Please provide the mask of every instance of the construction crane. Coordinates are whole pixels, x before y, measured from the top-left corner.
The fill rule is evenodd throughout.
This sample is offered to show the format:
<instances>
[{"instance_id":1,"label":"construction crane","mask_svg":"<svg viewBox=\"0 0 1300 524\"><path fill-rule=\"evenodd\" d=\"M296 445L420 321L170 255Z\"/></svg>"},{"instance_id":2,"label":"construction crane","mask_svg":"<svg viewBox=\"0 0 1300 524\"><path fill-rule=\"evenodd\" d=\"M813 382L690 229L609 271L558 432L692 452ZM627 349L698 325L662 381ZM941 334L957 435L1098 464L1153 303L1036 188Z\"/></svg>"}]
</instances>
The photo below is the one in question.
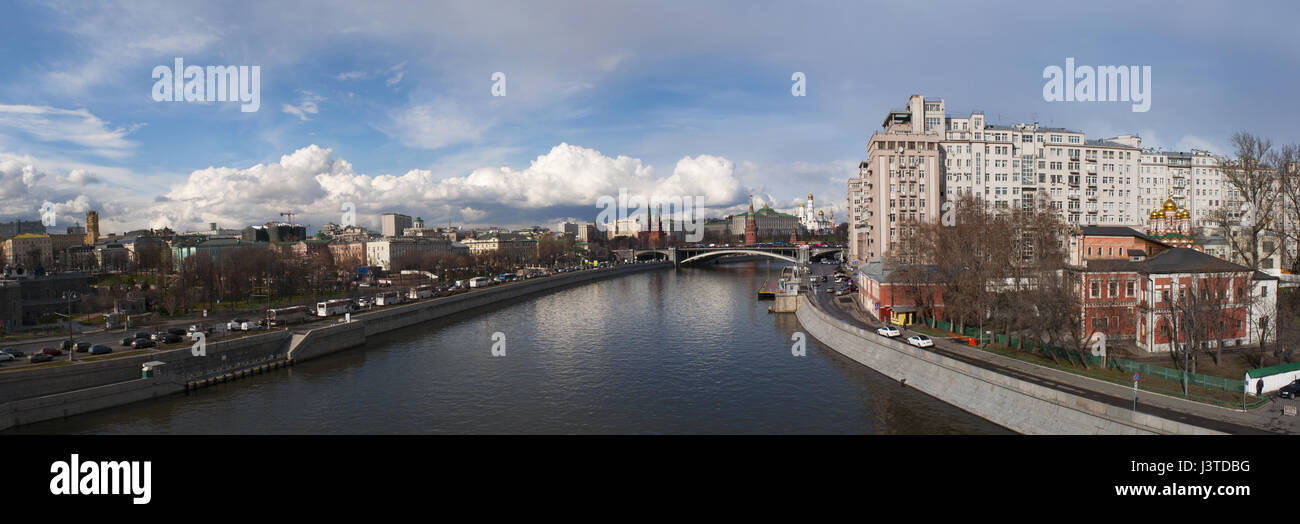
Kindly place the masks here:
<instances>
[{"instance_id":1,"label":"construction crane","mask_svg":"<svg viewBox=\"0 0 1300 524\"><path fill-rule=\"evenodd\" d=\"M293 222L292 217L297 213L291 212L282 212L281 211L280 216L284 217L288 217L287 223L288 223L292 224Z\"/></svg>"}]
</instances>

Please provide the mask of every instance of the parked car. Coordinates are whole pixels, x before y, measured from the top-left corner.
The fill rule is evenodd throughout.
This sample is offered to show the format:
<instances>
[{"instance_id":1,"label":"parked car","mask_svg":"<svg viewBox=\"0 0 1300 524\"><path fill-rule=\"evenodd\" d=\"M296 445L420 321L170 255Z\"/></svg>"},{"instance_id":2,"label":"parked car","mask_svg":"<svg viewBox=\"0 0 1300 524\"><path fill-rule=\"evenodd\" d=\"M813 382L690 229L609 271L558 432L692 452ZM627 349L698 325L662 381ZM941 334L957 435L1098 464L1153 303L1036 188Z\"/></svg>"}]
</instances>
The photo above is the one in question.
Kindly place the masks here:
<instances>
[{"instance_id":1,"label":"parked car","mask_svg":"<svg viewBox=\"0 0 1300 524\"><path fill-rule=\"evenodd\" d=\"M1297 379L1278 390L1278 396L1282 398L1295 399L1300 392L1300 379Z\"/></svg>"},{"instance_id":2,"label":"parked car","mask_svg":"<svg viewBox=\"0 0 1300 524\"><path fill-rule=\"evenodd\" d=\"M113 349L108 346L100 344L95 344L90 347L89 352L92 355L96 355L112 353Z\"/></svg>"},{"instance_id":3,"label":"parked car","mask_svg":"<svg viewBox=\"0 0 1300 524\"><path fill-rule=\"evenodd\" d=\"M134 349L138 349L154 347L156 346L156 343L151 340L147 338L138 338L132 343L131 347Z\"/></svg>"},{"instance_id":4,"label":"parked car","mask_svg":"<svg viewBox=\"0 0 1300 524\"><path fill-rule=\"evenodd\" d=\"M63 354L63 351L60 349L48 347L42 347L41 353L53 356L58 356Z\"/></svg>"},{"instance_id":5,"label":"parked car","mask_svg":"<svg viewBox=\"0 0 1300 524\"><path fill-rule=\"evenodd\" d=\"M891 326L882 326L876 330L879 335L887 337L896 337L901 336L901 331L897 327Z\"/></svg>"},{"instance_id":6,"label":"parked car","mask_svg":"<svg viewBox=\"0 0 1300 524\"><path fill-rule=\"evenodd\" d=\"M2 352L0 352L0 362L16 360L16 357L10 354Z\"/></svg>"},{"instance_id":7,"label":"parked car","mask_svg":"<svg viewBox=\"0 0 1300 524\"><path fill-rule=\"evenodd\" d=\"M37 353L29 356L29 362L33 363L48 362L53 360L53 356L43 353Z\"/></svg>"},{"instance_id":8,"label":"parked car","mask_svg":"<svg viewBox=\"0 0 1300 524\"><path fill-rule=\"evenodd\" d=\"M928 336L922 335L917 335L908 337L907 342L912 345L918 347L930 347L934 345L932 340Z\"/></svg>"},{"instance_id":9,"label":"parked car","mask_svg":"<svg viewBox=\"0 0 1300 524\"><path fill-rule=\"evenodd\" d=\"M75 345L75 351L78 352L84 353L89 351L92 345L91 343L87 342L77 342Z\"/></svg>"}]
</instances>

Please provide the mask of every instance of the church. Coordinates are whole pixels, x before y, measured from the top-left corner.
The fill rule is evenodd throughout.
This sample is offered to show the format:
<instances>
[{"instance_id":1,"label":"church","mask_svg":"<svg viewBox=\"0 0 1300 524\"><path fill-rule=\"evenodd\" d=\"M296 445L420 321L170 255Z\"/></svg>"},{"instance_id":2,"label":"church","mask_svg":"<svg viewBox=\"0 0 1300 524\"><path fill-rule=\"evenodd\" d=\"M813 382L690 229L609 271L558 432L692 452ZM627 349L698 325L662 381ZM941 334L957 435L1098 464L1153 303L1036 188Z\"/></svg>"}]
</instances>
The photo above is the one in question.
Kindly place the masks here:
<instances>
[{"instance_id":1,"label":"church","mask_svg":"<svg viewBox=\"0 0 1300 524\"><path fill-rule=\"evenodd\" d=\"M810 235L826 235L833 234L835 228L833 210L828 218L824 211L815 211L813 194L809 193L807 199L807 204L800 204L800 208L796 215L800 222L800 224Z\"/></svg>"}]
</instances>

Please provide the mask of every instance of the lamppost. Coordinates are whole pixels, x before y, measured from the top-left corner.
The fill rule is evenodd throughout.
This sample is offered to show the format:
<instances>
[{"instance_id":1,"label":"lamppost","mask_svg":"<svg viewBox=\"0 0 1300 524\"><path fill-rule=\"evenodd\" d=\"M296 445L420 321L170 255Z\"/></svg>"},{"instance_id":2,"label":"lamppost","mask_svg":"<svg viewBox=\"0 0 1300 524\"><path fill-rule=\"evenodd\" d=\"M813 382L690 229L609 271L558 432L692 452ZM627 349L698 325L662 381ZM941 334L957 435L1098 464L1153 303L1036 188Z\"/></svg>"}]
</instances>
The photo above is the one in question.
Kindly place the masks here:
<instances>
[{"instance_id":1,"label":"lamppost","mask_svg":"<svg viewBox=\"0 0 1300 524\"><path fill-rule=\"evenodd\" d=\"M68 327L68 339L70 347L69 354L69 361L75 361L75 354L76 350L75 345L72 344L72 323L73 319L71 315L71 302L80 296L74 291L64 291L61 296L67 302L67 315L66 320Z\"/></svg>"}]
</instances>

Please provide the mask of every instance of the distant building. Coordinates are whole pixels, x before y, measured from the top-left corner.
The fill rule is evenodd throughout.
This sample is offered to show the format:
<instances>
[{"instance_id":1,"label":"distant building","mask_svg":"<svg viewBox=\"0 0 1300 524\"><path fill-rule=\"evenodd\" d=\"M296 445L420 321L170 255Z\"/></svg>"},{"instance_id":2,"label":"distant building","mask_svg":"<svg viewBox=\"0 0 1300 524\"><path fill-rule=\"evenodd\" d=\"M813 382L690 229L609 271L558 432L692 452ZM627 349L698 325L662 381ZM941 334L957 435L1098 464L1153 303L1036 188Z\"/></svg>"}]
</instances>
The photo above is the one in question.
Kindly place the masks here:
<instances>
[{"instance_id":1,"label":"distant building","mask_svg":"<svg viewBox=\"0 0 1300 524\"><path fill-rule=\"evenodd\" d=\"M262 226L250 226L244 229L241 237L243 241L254 242L265 242L274 243L297 242L307 239L306 227L302 225L283 223L273 223L269 222Z\"/></svg>"},{"instance_id":2,"label":"distant building","mask_svg":"<svg viewBox=\"0 0 1300 524\"><path fill-rule=\"evenodd\" d=\"M367 265L367 255L366 246L367 242L363 241L336 241L329 242L328 249L337 268L354 269L358 267Z\"/></svg>"},{"instance_id":3,"label":"distant building","mask_svg":"<svg viewBox=\"0 0 1300 524\"><path fill-rule=\"evenodd\" d=\"M410 216L396 213L384 213L381 218L381 232L384 237L398 237L402 236L405 230L413 225Z\"/></svg>"},{"instance_id":4,"label":"distant building","mask_svg":"<svg viewBox=\"0 0 1300 524\"><path fill-rule=\"evenodd\" d=\"M453 256L469 254L469 250L462 246L445 239L389 238L365 242L366 261L367 265L381 267L386 270L392 269L392 262L409 253L429 253Z\"/></svg>"},{"instance_id":5,"label":"distant building","mask_svg":"<svg viewBox=\"0 0 1300 524\"><path fill-rule=\"evenodd\" d=\"M538 244L536 240L524 238L519 236L509 236L500 234L476 239L465 239L462 243L467 247L470 254L475 255L482 255L494 253L503 254L514 259L527 261L535 259L538 254Z\"/></svg>"},{"instance_id":6,"label":"distant building","mask_svg":"<svg viewBox=\"0 0 1300 524\"><path fill-rule=\"evenodd\" d=\"M44 225L39 221L29 221L15 220L15 221L4 223L0 223L0 238L4 238L16 236L23 233L38 234L43 234L47 233Z\"/></svg>"},{"instance_id":7,"label":"distant building","mask_svg":"<svg viewBox=\"0 0 1300 524\"><path fill-rule=\"evenodd\" d=\"M97 211L91 211L87 212L86 217L87 222L86 227L84 245L94 245L97 241L99 237L99 219Z\"/></svg>"},{"instance_id":8,"label":"distant building","mask_svg":"<svg viewBox=\"0 0 1300 524\"><path fill-rule=\"evenodd\" d=\"M30 268L52 268L54 264L53 247L50 234L21 233L3 241L3 259L6 265L13 266L20 266Z\"/></svg>"}]
</instances>

